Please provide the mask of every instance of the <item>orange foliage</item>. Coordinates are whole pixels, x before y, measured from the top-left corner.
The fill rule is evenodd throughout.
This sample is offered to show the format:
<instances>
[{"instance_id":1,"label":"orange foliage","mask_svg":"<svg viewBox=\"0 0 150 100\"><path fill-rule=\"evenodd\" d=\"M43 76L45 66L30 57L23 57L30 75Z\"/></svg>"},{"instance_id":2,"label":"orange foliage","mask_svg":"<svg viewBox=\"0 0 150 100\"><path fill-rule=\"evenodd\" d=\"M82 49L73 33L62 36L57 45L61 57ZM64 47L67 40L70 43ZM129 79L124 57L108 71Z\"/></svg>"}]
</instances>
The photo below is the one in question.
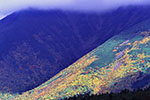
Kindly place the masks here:
<instances>
[{"instance_id":1,"label":"orange foliage","mask_svg":"<svg viewBox=\"0 0 150 100\"><path fill-rule=\"evenodd\" d=\"M145 61L146 60L142 60L141 63L143 64Z\"/></svg>"}]
</instances>

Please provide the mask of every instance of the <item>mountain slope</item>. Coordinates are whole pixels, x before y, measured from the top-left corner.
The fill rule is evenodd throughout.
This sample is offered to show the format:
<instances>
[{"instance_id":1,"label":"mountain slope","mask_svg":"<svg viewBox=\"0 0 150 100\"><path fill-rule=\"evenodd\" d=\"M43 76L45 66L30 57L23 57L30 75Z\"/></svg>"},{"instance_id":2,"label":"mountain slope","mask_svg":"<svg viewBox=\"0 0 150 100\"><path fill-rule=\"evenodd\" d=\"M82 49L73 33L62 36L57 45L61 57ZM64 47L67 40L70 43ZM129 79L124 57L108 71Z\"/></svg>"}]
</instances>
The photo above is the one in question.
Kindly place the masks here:
<instances>
[{"instance_id":1,"label":"mountain slope","mask_svg":"<svg viewBox=\"0 0 150 100\"><path fill-rule=\"evenodd\" d=\"M49 79L60 71L68 66L73 63L81 57L101 44L111 37L128 28L136 24L149 18L150 14L149 7L128 7L126 8L120 8L117 10L109 12L103 14L89 13L68 12L53 10L55 11L48 11L28 10L17 12L10 15L4 19L0 21L0 82L0 89L2 92L21 93L34 88L38 86Z\"/></svg>"},{"instance_id":2,"label":"mountain slope","mask_svg":"<svg viewBox=\"0 0 150 100\"><path fill-rule=\"evenodd\" d=\"M45 83L38 87L30 91L24 93L18 97L16 97L16 99L23 100L23 99L28 100L35 100L40 99L38 100L49 99L60 99L86 93L95 94L99 94L109 92L115 92L115 93L119 92L124 89L135 90L133 89L145 88L150 85L150 78L149 80L150 72L150 37L150 20L147 20L143 22L138 24L123 32L118 35L115 36L107 41L106 42L95 49L70 66L62 71L58 74Z\"/></svg>"}]
</instances>

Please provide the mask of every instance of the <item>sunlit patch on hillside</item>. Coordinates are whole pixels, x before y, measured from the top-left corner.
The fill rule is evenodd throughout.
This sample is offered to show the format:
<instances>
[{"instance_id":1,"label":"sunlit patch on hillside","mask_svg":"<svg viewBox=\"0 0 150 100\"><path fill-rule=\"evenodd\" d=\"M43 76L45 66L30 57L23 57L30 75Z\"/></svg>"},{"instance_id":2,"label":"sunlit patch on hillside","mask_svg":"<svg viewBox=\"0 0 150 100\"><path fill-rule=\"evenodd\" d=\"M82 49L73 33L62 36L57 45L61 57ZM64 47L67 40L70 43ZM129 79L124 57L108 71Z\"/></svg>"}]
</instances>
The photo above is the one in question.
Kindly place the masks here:
<instances>
[{"instance_id":1,"label":"sunlit patch on hillside","mask_svg":"<svg viewBox=\"0 0 150 100\"><path fill-rule=\"evenodd\" d=\"M112 39L116 39L117 38L113 38L109 40L103 45L110 45L109 49L106 47L101 46L97 48L67 68L62 71L54 77L47 82L43 84L39 87L30 91L24 93L20 96L16 98L19 99L27 99L29 100L44 99L48 98L53 99L57 99L69 97L76 95L87 93L94 94L98 94L115 91L118 92L125 88L130 89L128 90L132 90L135 88L132 88L132 83L136 83L136 81L139 81L138 77L142 78L143 80L144 76L140 76L139 72L145 74L145 75L150 74L147 70L150 70L150 50L149 52L150 44L150 39L149 34L147 35L148 32L143 32L147 34L142 35L144 34L143 33L139 34L139 35L129 39L121 39L117 42ZM104 62L103 63L104 56L110 61ZM128 84L119 84L122 82L128 82ZM111 54L110 59L106 56ZM109 54L108 53L104 52L109 52ZM100 67L103 66L105 67Z\"/></svg>"}]
</instances>

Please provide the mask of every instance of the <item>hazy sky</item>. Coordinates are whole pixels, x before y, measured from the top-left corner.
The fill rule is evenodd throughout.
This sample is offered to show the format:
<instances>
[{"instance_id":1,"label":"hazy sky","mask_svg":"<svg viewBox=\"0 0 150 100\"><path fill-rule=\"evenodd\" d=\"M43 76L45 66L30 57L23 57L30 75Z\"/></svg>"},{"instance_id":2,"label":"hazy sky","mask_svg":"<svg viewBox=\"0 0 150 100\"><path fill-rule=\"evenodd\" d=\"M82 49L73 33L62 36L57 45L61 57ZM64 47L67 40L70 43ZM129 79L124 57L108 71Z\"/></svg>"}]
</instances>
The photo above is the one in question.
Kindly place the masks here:
<instances>
[{"instance_id":1,"label":"hazy sky","mask_svg":"<svg viewBox=\"0 0 150 100\"><path fill-rule=\"evenodd\" d=\"M116 8L120 6L131 5L137 5L150 4L150 0L0 0L0 17L2 17L6 15L11 12L15 12L13 11L24 9L29 7L43 9L52 9L57 8L62 9L73 10L90 11L101 11L109 9Z\"/></svg>"}]
</instances>

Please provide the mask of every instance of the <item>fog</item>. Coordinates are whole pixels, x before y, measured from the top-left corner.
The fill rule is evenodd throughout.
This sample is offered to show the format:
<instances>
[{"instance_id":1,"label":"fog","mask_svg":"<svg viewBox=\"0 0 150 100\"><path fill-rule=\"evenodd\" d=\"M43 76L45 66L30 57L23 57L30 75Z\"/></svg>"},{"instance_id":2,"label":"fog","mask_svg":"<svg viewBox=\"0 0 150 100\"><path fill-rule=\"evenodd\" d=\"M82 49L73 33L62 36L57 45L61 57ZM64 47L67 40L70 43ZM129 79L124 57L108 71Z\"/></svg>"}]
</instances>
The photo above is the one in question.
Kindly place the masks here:
<instances>
[{"instance_id":1,"label":"fog","mask_svg":"<svg viewBox=\"0 0 150 100\"><path fill-rule=\"evenodd\" d=\"M150 4L150 0L0 0L0 18L1 18L12 12L13 12L24 9L29 8L46 9L59 9L68 10L85 11L99 11L99 12L108 10L117 8L121 6L134 5L146 5Z\"/></svg>"}]
</instances>

